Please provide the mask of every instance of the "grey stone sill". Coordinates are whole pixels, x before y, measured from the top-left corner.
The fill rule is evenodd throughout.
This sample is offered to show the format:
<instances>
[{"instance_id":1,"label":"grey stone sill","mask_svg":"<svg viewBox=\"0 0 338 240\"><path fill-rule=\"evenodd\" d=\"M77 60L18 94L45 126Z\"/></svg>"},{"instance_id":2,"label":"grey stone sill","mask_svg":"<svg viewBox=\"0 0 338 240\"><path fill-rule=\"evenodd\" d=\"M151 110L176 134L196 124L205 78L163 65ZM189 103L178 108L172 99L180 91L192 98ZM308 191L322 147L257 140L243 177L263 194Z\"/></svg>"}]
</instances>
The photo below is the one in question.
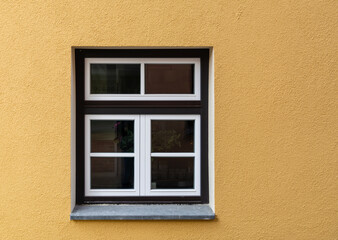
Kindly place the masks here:
<instances>
[{"instance_id":1,"label":"grey stone sill","mask_svg":"<svg viewBox=\"0 0 338 240\"><path fill-rule=\"evenodd\" d=\"M165 205L76 205L70 216L70 220L211 220L215 219L215 214L211 208L207 205L178 205L169 204Z\"/></svg>"}]
</instances>

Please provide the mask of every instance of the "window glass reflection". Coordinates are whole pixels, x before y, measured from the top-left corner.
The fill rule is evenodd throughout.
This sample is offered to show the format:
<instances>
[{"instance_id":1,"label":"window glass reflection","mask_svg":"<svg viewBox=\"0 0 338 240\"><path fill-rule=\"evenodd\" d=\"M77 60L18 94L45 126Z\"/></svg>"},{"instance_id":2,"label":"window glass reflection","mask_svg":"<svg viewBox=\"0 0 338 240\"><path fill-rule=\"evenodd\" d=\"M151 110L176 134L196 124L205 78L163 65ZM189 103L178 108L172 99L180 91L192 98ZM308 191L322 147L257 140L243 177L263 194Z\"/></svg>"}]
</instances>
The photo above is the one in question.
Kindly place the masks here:
<instances>
[{"instance_id":1,"label":"window glass reflection","mask_svg":"<svg viewBox=\"0 0 338 240\"><path fill-rule=\"evenodd\" d=\"M194 93L194 64L145 64L145 94L190 94Z\"/></svg>"},{"instance_id":2,"label":"window glass reflection","mask_svg":"<svg viewBox=\"0 0 338 240\"><path fill-rule=\"evenodd\" d=\"M112 120L91 120L91 152L134 152L134 121L128 121L122 120L124 121Z\"/></svg>"},{"instance_id":3,"label":"window glass reflection","mask_svg":"<svg viewBox=\"0 0 338 240\"><path fill-rule=\"evenodd\" d=\"M151 120L151 146L152 152L194 152L194 120Z\"/></svg>"},{"instance_id":4,"label":"window glass reflection","mask_svg":"<svg viewBox=\"0 0 338 240\"><path fill-rule=\"evenodd\" d=\"M194 182L194 157L151 157L151 189L172 189L193 188L194 186L193 182Z\"/></svg>"},{"instance_id":5,"label":"window glass reflection","mask_svg":"<svg viewBox=\"0 0 338 240\"><path fill-rule=\"evenodd\" d=\"M140 93L140 64L91 64L90 67L90 90L91 94L136 94Z\"/></svg>"},{"instance_id":6,"label":"window glass reflection","mask_svg":"<svg viewBox=\"0 0 338 240\"><path fill-rule=\"evenodd\" d=\"M120 157L91 157L91 189L130 189L134 188L134 159L130 157L118 158Z\"/></svg>"}]
</instances>

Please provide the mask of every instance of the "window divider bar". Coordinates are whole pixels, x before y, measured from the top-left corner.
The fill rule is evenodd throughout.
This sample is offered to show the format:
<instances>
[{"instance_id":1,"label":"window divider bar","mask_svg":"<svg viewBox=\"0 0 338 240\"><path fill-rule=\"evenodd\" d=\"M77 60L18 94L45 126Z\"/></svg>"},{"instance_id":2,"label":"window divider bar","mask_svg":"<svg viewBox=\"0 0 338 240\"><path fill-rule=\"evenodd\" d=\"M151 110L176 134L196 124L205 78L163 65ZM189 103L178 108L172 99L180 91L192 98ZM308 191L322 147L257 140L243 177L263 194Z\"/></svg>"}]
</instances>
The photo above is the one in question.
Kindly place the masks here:
<instances>
[{"instance_id":1,"label":"window divider bar","mask_svg":"<svg viewBox=\"0 0 338 240\"><path fill-rule=\"evenodd\" d=\"M146 168L145 175L145 195L148 196L150 192L149 191L151 188L151 118L149 115L145 115L145 123L144 127L145 131L145 168Z\"/></svg>"},{"instance_id":2,"label":"window divider bar","mask_svg":"<svg viewBox=\"0 0 338 240\"><path fill-rule=\"evenodd\" d=\"M194 157L197 155L194 153L182 153L184 152L180 153L164 153L160 152L162 153L151 153L151 157Z\"/></svg>"},{"instance_id":3,"label":"window divider bar","mask_svg":"<svg viewBox=\"0 0 338 240\"><path fill-rule=\"evenodd\" d=\"M141 63L140 78L140 93L143 97L145 94L145 64L143 63Z\"/></svg>"},{"instance_id":4,"label":"window divider bar","mask_svg":"<svg viewBox=\"0 0 338 240\"><path fill-rule=\"evenodd\" d=\"M135 157L136 155L136 153L89 153L90 157Z\"/></svg>"},{"instance_id":5,"label":"window divider bar","mask_svg":"<svg viewBox=\"0 0 338 240\"><path fill-rule=\"evenodd\" d=\"M146 159L146 149L145 151L146 145L146 116L144 115L140 115L140 159ZM140 196L145 196L146 194L146 164L140 164L139 184L140 188Z\"/></svg>"},{"instance_id":6,"label":"window divider bar","mask_svg":"<svg viewBox=\"0 0 338 240\"><path fill-rule=\"evenodd\" d=\"M152 114L171 115L176 114L174 115L181 114L185 115L188 114L201 114L201 109L199 108L178 107L172 106L174 107L165 107L161 106L151 107L145 106L137 107L133 107L123 106L121 107L97 107L99 108L85 107L84 109L84 113L87 114L106 114L110 115L115 114L121 114L125 115L129 113L129 114L129 115L140 114ZM132 111L133 114L130 114Z\"/></svg>"}]
</instances>

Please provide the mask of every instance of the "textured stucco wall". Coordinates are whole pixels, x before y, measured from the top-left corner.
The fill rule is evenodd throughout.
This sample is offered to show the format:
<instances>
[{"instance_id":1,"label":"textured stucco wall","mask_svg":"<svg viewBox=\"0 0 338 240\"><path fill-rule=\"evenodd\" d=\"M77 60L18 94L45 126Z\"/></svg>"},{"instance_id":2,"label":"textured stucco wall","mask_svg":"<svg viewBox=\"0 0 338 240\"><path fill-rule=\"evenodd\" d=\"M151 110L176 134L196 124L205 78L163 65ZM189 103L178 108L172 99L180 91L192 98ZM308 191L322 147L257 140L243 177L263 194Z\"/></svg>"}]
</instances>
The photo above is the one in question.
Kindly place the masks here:
<instances>
[{"instance_id":1,"label":"textured stucco wall","mask_svg":"<svg viewBox=\"0 0 338 240\"><path fill-rule=\"evenodd\" d=\"M338 168L337 139L338 135L337 76L338 0L310 1L245 1L141 1L63 1L17 1L1 0L0 5L0 212L0 239L338 239ZM71 46L213 46L215 55L215 180L217 221L98 221L80 222L70 221L71 92Z\"/></svg>"}]
</instances>

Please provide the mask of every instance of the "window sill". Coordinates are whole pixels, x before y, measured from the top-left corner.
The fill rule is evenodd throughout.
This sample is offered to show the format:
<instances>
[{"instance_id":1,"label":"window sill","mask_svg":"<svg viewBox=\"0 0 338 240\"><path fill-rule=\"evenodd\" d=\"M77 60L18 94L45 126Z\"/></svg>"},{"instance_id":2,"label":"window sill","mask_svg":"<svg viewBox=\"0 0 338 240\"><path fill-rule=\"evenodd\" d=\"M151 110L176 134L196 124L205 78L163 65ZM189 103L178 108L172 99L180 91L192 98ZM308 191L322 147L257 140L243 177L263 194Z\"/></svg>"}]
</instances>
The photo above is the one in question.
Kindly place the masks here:
<instances>
[{"instance_id":1,"label":"window sill","mask_svg":"<svg viewBox=\"0 0 338 240\"><path fill-rule=\"evenodd\" d=\"M211 220L215 219L215 214L211 208L207 205L173 205L170 204L166 205L76 205L70 216L70 220Z\"/></svg>"}]
</instances>

